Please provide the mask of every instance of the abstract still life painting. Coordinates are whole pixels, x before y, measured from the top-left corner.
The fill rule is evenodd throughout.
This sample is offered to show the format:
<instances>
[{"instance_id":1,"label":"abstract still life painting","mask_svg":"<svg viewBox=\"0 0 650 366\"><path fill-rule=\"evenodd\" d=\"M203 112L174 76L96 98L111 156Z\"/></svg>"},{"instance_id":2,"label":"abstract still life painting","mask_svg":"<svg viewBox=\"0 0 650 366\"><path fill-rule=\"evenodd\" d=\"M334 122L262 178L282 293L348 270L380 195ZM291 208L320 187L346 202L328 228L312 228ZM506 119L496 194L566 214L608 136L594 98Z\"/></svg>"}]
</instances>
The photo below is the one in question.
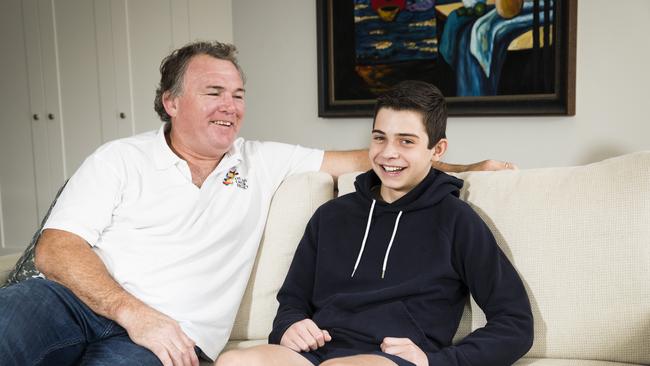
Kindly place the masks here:
<instances>
[{"instance_id":1,"label":"abstract still life painting","mask_svg":"<svg viewBox=\"0 0 650 366\"><path fill-rule=\"evenodd\" d=\"M323 117L352 117L371 116L375 97L403 79L423 80L437 85L447 98L450 115L484 116L489 115L575 115L575 44L577 0L318 0L319 115Z\"/></svg>"}]
</instances>

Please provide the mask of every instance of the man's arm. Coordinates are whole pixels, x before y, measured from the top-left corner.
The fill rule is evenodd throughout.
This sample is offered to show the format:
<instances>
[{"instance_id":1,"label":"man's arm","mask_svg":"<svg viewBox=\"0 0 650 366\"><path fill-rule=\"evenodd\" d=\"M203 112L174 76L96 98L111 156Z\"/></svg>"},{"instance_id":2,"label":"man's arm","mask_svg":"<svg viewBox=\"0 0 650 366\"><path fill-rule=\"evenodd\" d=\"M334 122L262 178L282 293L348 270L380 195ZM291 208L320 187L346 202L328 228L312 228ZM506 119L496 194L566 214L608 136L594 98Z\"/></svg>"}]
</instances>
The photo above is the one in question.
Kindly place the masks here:
<instances>
[{"instance_id":1,"label":"man's arm","mask_svg":"<svg viewBox=\"0 0 650 366\"><path fill-rule=\"evenodd\" d=\"M368 155L368 150L351 150L349 151L326 151L323 160L320 171L328 173L336 179L340 175L350 172L359 171L368 171L371 167ZM486 160L467 165L457 164L449 164L441 162L433 162L432 166L437 169L447 172L452 172L479 171L513 169L518 169L515 165L511 163L494 160Z\"/></svg>"},{"instance_id":2,"label":"man's arm","mask_svg":"<svg viewBox=\"0 0 650 366\"><path fill-rule=\"evenodd\" d=\"M194 342L185 335L176 321L150 307L126 291L112 278L101 260L81 237L66 231L51 229L45 229L36 247L35 266L49 279L61 283L67 287L96 313L113 320L127 330L129 337L136 343L152 351L165 366L169 365L198 366L198 359L194 350Z\"/></svg>"}]
</instances>

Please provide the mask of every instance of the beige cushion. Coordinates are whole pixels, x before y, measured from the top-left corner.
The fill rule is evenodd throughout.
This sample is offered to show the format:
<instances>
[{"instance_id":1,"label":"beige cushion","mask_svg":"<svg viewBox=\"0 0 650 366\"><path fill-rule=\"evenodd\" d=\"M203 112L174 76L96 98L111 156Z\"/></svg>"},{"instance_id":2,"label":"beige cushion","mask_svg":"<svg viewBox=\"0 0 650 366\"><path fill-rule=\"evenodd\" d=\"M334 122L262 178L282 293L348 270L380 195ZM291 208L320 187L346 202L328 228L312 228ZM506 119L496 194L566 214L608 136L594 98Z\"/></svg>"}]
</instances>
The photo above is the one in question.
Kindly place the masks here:
<instances>
[{"instance_id":1,"label":"beige cushion","mask_svg":"<svg viewBox=\"0 0 650 366\"><path fill-rule=\"evenodd\" d=\"M284 280L297 245L302 237L307 223L313 213L319 206L333 197L333 181L330 175L323 173L307 173L289 177L284 181L276 192L272 200L266 226L251 277L239 310L230 338L232 340L267 339L278 305L275 297Z\"/></svg>"},{"instance_id":2,"label":"beige cushion","mask_svg":"<svg viewBox=\"0 0 650 366\"><path fill-rule=\"evenodd\" d=\"M4 284L9 274L13 269L16 263L20 257L22 253L18 253L14 254L4 255L0 256L0 285Z\"/></svg>"},{"instance_id":3,"label":"beige cushion","mask_svg":"<svg viewBox=\"0 0 650 366\"><path fill-rule=\"evenodd\" d=\"M604 361L592 360L564 359L555 359L547 358L543 359L535 358L522 358L513 365L518 366L643 366L639 364L621 363Z\"/></svg>"},{"instance_id":4,"label":"beige cushion","mask_svg":"<svg viewBox=\"0 0 650 366\"><path fill-rule=\"evenodd\" d=\"M477 172L458 174L465 182L461 195L488 224L502 249L514 264L526 284L535 317L535 342L527 357L567 359L588 359L641 364L650 364L650 152L639 152L585 166L496 172ZM470 322L472 330L483 325L482 312L474 304L472 314L465 314L464 323ZM352 175L339 178L339 194L351 191Z\"/></svg>"}]
</instances>

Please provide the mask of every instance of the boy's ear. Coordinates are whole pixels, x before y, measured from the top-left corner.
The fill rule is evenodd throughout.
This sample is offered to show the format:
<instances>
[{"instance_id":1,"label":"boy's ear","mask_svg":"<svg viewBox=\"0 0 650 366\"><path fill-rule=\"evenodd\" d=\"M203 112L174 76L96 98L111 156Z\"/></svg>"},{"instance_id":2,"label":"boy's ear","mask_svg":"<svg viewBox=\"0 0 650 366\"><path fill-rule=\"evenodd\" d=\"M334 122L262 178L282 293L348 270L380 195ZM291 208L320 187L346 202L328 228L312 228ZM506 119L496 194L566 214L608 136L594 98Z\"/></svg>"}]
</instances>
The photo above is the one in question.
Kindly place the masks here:
<instances>
[{"instance_id":1,"label":"boy's ear","mask_svg":"<svg viewBox=\"0 0 650 366\"><path fill-rule=\"evenodd\" d=\"M433 148L434 152L432 157L432 161L437 161L441 160L447 149L448 145L448 140L445 138L441 138L438 142Z\"/></svg>"}]
</instances>

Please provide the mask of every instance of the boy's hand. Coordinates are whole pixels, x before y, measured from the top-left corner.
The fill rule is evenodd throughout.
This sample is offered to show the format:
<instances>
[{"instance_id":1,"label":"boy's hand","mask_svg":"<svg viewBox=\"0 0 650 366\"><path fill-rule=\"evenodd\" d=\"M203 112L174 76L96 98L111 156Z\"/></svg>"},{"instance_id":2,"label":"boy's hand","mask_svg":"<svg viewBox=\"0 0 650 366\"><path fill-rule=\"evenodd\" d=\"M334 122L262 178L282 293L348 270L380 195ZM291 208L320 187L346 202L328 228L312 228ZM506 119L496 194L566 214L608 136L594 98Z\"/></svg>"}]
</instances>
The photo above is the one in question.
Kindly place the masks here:
<instances>
[{"instance_id":1,"label":"boy's hand","mask_svg":"<svg viewBox=\"0 0 650 366\"><path fill-rule=\"evenodd\" d=\"M315 350L323 346L332 339L327 330L322 330L310 319L304 319L291 325L283 335L279 344L289 348L297 352Z\"/></svg>"},{"instance_id":2,"label":"boy's hand","mask_svg":"<svg viewBox=\"0 0 650 366\"><path fill-rule=\"evenodd\" d=\"M426 354L414 343L408 338L403 338L385 337L380 347L382 352L400 357L418 366L429 366Z\"/></svg>"}]
</instances>

